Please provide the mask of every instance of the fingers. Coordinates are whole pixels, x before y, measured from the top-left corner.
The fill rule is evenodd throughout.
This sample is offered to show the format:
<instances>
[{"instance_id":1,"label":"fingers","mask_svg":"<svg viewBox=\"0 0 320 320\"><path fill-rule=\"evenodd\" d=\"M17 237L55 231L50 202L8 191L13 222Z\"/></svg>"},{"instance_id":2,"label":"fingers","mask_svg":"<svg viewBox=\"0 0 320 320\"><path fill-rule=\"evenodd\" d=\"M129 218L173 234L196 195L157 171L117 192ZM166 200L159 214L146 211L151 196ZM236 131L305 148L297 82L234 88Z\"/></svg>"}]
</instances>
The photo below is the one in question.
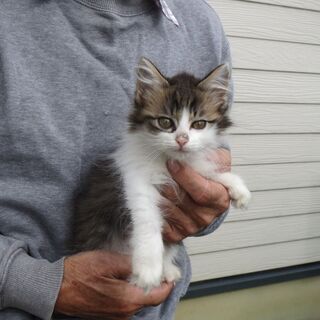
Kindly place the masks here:
<instances>
[{"instance_id":1,"label":"fingers","mask_svg":"<svg viewBox=\"0 0 320 320\"><path fill-rule=\"evenodd\" d=\"M218 205L213 208L203 206L199 206L186 192L181 189L179 190L179 194L177 197L177 192L170 186L165 186L162 190L162 195L170 201L163 203L162 209L165 210L166 218L173 219L176 214L173 214L176 205L186 216L189 217L201 228L212 222L213 219L221 214L223 209L223 213L225 208L221 208L220 209ZM178 220L183 222L185 218L180 214L181 218Z\"/></svg>"},{"instance_id":2,"label":"fingers","mask_svg":"<svg viewBox=\"0 0 320 320\"><path fill-rule=\"evenodd\" d=\"M162 233L164 240L170 243L177 243L189 236L194 235L208 226L218 217L228 209L230 203L229 199L229 195L226 189L223 189L224 194L222 194L220 198L212 208L197 204L183 189L178 190L170 186L163 186L161 193L164 198L161 204L161 208L164 214L165 220Z\"/></svg>"},{"instance_id":3,"label":"fingers","mask_svg":"<svg viewBox=\"0 0 320 320\"><path fill-rule=\"evenodd\" d=\"M172 243L176 243L181 241L187 237L196 234L203 229L212 223L222 212L216 209L209 208L200 206L195 203L189 196L185 196L183 202L176 206L173 202L168 201L162 208L165 213L165 221L163 229L163 237L167 242Z\"/></svg>"},{"instance_id":4,"label":"fingers","mask_svg":"<svg viewBox=\"0 0 320 320\"><path fill-rule=\"evenodd\" d=\"M139 307L140 309L142 306L157 305L163 302L167 297L170 293L173 287L173 283L162 283L160 287L153 289L150 293L146 295L143 289L128 283L127 278L128 279L132 272L131 263L131 257L112 252L108 252L100 251L103 256L102 260L108 261L110 271L110 262L112 259L112 264L111 268L116 279L111 280L107 279L108 282L112 281L116 282L124 288L118 292L124 292L128 299L124 299L127 301L131 301L131 306L129 305L127 306L133 310L135 313ZM121 280L118 275L125 276L125 280ZM126 311L130 313L130 310L126 310Z\"/></svg>"},{"instance_id":5,"label":"fingers","mask_svg":"<svg viewBox=\"0 0 320 320\"><path fill-rule=\"evenodd\" d=\"M63 281L57 299L55 306L55 312L77 317L88 319L130 319L134 314L145 306L157 305L163 302L169 295L173 287L173 283L163 283L160 287L152 290L147 296L143 290L116 276L118 274L130 276L131 272L131 262L129 257L114 253L97 250L84 252L65 258Z\"/></svg>"},{"instance_id":6,"label":"fingers","mask_svg":"<svg viewBox=\"0 0 320 320\"><path fill-rule=\"evenodd\" d=\"M163 282L160 287L154 289L146 296L145 297L145 305L149 305L156 306L160 304L165 301L173 289L174 285L172 282L168 283L167 282Z\"/></svg>"},{"instance_id":7,"label":"fingers","mask_svg":"<svg viewBox=\"0 0 320 320\"><path fill-rule=\"evenodd\" d=\"M155 306L161 304L168 297L171 292L173 288L173 283L162 283L161 286L153 289L147 294L146 294L144 290L130 283L126 280L112 279L101 279L101 291L101 298L105 297L104 296L104 291L106 287L112 288L112 300L114 300L114 307L110 298L110 304L106 306L105 302L101 301L101 307L105 307L105 312L110 312L115 317L120 316L124 316L128 315L132 316L144 307L151 306Z\"/></svg>"},{"instance_id":8,"label":"fingers","mask_svg":"<svg viewBox=\"0 0 320 320\"><path fill-rule=\"evenodd\" d=\"M126 279L130 276L132 272L131 257L129 256L120 254L116 252L112 252L101 250L95 250L97 251L87 252L86 255L91 254L92 256L92 261L94 261L95 266L98 267L102 275L110 275L110 273L114 275L114 277L121 279ZM88 259L88 257L85 258Z\"/></svg>"},{"instance_id":9,"label":"fingers","mask_svg":"<svg viewBox=\"0 0 320 320\"><path fill-rule=\"evenodd\" d=\"M195 222L172 202L168 201L167 203L161 206L162 209L165 215L165 222L163 228L163 237L167 242L171 243L175 243L179 242L188 236L194 234L198 231L198 227Z\"/></svg>"},{"instance_id":10,"label":"fingers","mask_svg":"<svg viewBox=\"0 0 320 320\"><path fill-rule=\"evenodd\" d=\"M214 196L209 188L209 182L204 178L198 174L191 168L187 166L182 166L178 161L174 161L170 160L168 163L168 167L169 171L174 179L194 200L200 204L211 202L217 199L213 199Z\"/></svg>"},{"instance_id":11,"label":"fingers","mask_svg":"<svg viewBox=\"0 0 320 320\"><path fill-rule=\"evenodd\" d=\"M197 232L212 223L218 216L224 212L225 211L218 207L211 208L203 206L199 206L196 202L194 202L188 195L184 200L179 206L183 212L184 212L191 218L194 223L198 228Z\"/></svg>"},{"instance_id":12,"label":"fingers","mask_svg":"<svg viewBox=\"0 0 320 320\"><path fill-rule=\"evenodd\" d=\"M112 267L113 274L116 278L121 279L126 279L131 275L132 271L132 266L131 257L117 253L112 253L112 258L111 256L112 262Z\"/></svg>"},{"instance_id":13,"label":"fingers","mask_svg":"<svg viewBox=\"0 0 320 320\"><path fill-rule=\"evenodd\" d=\"M132 285L129 286L132 288L131 297L134 297L133 300L136 305L145 306L155 306L160 304L164 301L165 301L171 292L174 286L172 282L171 283L163 282L160 287L159 287L152 289L147 295L142 289Z\"/></svg>"},{"instance_id":14,"label":"fingers","mask_svg":"<svg viewBox=\"0 0 320 320\"><path fill-rule=\"evenodd\" d=\"M216 150L211 154L209 154L209 160L213 161L216 165L217 167L217 171L221 173L226 172L230 172L231 170L231 154L229 150L222 148L220 148Z\"/></svg>"},{"instance_id":15,"label":"fingers","mask_svg":"<svg viewBox=\"0 0 320 320\"><path fill-rule=\"evenodd\" d=\"M224 208L229 206L229 197L228 193L223 185L206 179L197 173L191 168L188 166L182 166L179 162L170 160L168 163L168 169L173 178L190 196L197 204L210 208L220 206Z\"/></svg>"}]
</instances>

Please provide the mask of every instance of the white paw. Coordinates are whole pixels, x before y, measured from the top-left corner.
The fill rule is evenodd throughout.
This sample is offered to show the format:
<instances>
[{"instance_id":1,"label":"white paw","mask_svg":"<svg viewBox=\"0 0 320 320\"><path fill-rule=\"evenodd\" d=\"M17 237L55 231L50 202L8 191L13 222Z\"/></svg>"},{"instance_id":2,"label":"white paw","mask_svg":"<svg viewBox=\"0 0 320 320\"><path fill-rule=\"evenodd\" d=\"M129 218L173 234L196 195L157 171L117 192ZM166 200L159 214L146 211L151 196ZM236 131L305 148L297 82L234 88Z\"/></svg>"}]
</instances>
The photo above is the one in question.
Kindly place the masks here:
<instances>
[{"instance_id":1,"label":"white paw","mask_svg":"<svg viewBox=\"0 0 320 320\"><path fill-rule=\"evenodd\" d=\"M143 289L146 293L150 292L153 288L160 286L162 278L162 263L160 260L159 263L153 264L149 263L145 263L138 265L132 269L134 269L134 270L132 275L129 282Z\"/></svg>"},{"instance_id":2,"label":"white paw","mask_svg":"<svg viewBox=\"0 0 320 320\"><path fill-rule=\"evenodd\" d=\"M250 192L245 185L239 185L241 186L234 187L229 189L229 193L232 200L232 204L237 208L241 208L242 209L247 208L249 203L251 199L251 194Z\"/></svg>"},{"instance_id":3,"label":"white paw","mask_svg":"<svg viewBox=\"0 0 320 320\"><path fill-rule=\"evenodd\" d=\"M164 264L163 275L163 280L170 282L177 282L181 277L181 272L179 268L172 262L167 262Z\"/></svg>"}]
</instances>

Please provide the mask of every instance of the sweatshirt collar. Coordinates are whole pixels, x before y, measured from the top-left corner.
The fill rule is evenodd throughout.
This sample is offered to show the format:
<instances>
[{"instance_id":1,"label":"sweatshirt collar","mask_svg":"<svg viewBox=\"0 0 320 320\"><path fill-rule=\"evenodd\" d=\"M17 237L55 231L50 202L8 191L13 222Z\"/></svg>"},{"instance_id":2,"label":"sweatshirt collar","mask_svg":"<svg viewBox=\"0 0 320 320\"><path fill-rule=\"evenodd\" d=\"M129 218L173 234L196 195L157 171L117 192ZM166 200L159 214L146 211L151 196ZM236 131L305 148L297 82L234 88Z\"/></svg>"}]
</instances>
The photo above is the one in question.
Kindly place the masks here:
<instances>
[{"instance_id":1,"label":"sweatshirt collar","mask_svg":"<svg viewBox=\"0 0 320 320\"><path fill-rule=\"evenodd\" d=\"M126 16L131 16L141 14L149 10L156 4L158 8L162 10L162 12L166 17L168 19L176 25L179 26L178 22L168 5L166 0L75 0L82 4L97 10L104 11L112 12Z\"/></svg>"},{"instance_id":2,"label":"sweatshirt collar","mask_svg":"<svg viewBox=\"0 0 320 320\"><path fill-rule=\"evenodd\" d=\"M84 5L96 10L110 12L126 16L132 16L140 14L149 10L153 5L152 1L148 0L74 0Z\"/></svg>"}]
</instances>

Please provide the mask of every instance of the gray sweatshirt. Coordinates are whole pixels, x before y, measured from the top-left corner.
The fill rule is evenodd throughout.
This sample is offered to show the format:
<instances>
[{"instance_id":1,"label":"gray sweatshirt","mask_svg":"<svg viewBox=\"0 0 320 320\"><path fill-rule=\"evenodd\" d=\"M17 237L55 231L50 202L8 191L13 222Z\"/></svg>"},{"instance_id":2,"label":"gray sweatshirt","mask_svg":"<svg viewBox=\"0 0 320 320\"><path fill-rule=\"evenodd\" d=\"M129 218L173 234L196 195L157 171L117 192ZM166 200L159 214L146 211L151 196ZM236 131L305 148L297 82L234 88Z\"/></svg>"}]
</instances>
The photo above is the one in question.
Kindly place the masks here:
<instances>
[{"instance_id":1,"label":"gray sweatshirt","mask_svg":"<svg viewBox=\"0 0 320 320\"><path fill-rule=\"evenodd\" d=\"M73 201L74 195L84 183L89 168L98 156L109 153L124 129L128 111L132 104L135 82L134 70L141 56L152 59L165 75L171 76L180 71L188 71L202 78L214 67L229 60L229 48L219 20L214 11L202 0L167 0L168 5L178 22L179 26L151 0L0 0L0 221L0 320L51 319L55 302L62 280L66 238L70 235ZM179 256L179 263L183 269L183 277L165 303L160 306L144 309L135 319L172 319L176 304L187 288L190 280L190 264L183 247ZM224 215L202 233L210 233L222 222Z\"/></svg>"}]
</instances>

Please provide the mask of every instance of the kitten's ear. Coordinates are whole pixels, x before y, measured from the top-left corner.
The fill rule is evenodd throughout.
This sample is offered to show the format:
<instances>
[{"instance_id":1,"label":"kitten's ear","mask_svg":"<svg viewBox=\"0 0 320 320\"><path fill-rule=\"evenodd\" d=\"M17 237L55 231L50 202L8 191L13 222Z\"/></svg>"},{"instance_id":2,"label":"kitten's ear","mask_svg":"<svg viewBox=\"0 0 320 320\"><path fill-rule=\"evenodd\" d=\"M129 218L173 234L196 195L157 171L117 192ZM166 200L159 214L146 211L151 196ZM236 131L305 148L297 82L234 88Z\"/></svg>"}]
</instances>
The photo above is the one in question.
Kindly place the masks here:
<instances>
[{"instance_id":1,"label":"kitten's ear","mask_svg":"<svg viewBox=\"0 0 320 320\"><path fill-rule=\"evenodd\" d=\"M230 68L228 64L222 64L209 73L197 86L207 90L221 90L228 91L229 89L229 84L231 76L231 72Z\"/></svg>"},{"instance_id":2,"label":"kitten's ear","mask_svg":"<svg viewBox=\"0 0 320 320\"><path fill-rule=\"evenodd\" d=\"M218 98L225 102L222 107L225 110L220 110L225 112L228 106L227 101L228 101L231 83L231 67L227 64L222 64L209 73L198 85L198 87L206 91L214 98Z\"/></svg>"},{"instance_id":3,"label":"kitten's ear","mask_svg":"<svg viewBox=\"0 0 320 320\"><path fill-rule=\"evenodd\" d=\"M149 94L156 91L168 86L168 82L164 76L160 72L151 61L143 57L142 57L138 65L136 72L137 76L136 95L136 99L141 100L141 98L145 97Z\"/></svg>"}]
</instances>

